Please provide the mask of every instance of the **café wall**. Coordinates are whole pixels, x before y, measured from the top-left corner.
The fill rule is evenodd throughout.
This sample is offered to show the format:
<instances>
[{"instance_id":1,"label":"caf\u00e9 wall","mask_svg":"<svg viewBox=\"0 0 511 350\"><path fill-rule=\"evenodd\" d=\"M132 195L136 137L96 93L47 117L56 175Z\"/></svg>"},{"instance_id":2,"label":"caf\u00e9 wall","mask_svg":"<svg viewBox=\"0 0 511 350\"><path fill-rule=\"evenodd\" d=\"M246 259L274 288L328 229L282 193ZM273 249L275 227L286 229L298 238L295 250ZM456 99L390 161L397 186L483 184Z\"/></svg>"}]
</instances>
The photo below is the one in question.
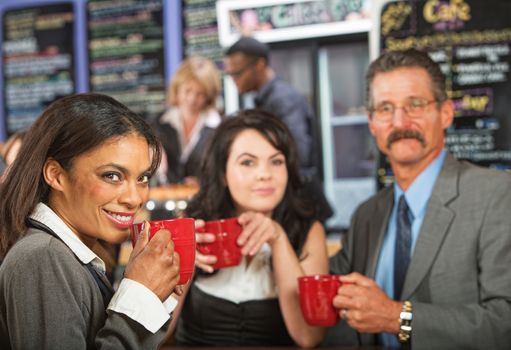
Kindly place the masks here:
<instances>
[{"instance_id":1,"label":"caf\u00e9 wall","mask_svg":"<svg viewBox=\"0 0 511 350\"><path fill-rule=\"evenodd\" d=\"M6 13L11 13L24 9L31 9L54 5L70 6L72 13L67 29L73 32L72 36L68 42L70 47L60 48L71 54L72 62L70 72L66 72L69 76L71 86L68 91L79 93L91 91L91 81L89 69L90 58L88 34L87 11L87 0L70 0L66 1L50 0L0 0L0 39L2 50L0 66L0 91L2 91L2 98L0 98L0 142L5 141L8 133L6 109L5 68L6 51L9 46L5 45L6 41L5 37L7 24L5 20ZM161 9L162 15L162 24L163 42L160 53L163 58L163 63L158 63L162 66L156 70L151 78L154 82L154 76L161 75L159 85L159 96L164 95L165 86L182 59L181 1L169 0L163 0ZM38 101L36 108L38 115L50 101ZM31 86L28 82L21 90L29 94ZM30 82L36 81L38 78L32 77L25 79ZM51 41L53 33L42 40ZM149 87L146 91L158 90L158 88ZM149 2L138 2L144 4L149 4ZM43 55L43 53L35 53L35 55Z\"/></svg>"}]
</instances>

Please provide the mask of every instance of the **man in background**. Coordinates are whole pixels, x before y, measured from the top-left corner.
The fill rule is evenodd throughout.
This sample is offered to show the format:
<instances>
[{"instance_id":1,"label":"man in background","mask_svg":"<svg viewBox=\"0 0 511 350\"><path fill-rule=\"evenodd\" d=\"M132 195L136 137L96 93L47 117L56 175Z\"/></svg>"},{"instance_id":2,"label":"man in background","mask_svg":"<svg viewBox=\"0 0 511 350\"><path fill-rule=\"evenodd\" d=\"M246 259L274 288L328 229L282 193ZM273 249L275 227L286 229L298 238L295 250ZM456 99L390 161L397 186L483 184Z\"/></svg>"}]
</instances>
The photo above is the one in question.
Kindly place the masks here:
<instances>
[{"instance_id":1,"label":"man in background","mask_svg":"<svg viewBox=\"0 0 511 350\"><path fill-rule=\"evenodd\" d=\"M256 92L255 103L256 107L273 114L284 122L293 134L298 150L300 158L300 173L305 184L305 189L312 199L317 205L319 220L324 221L333 214L332 210L324 194L319 173L319 162L321 158L319 152L319 141L315 126L315 119L311 108L304 97L292 86L284 80L278 78L269 63L269 55L270 51L268 46L251 37L243 37L226 50L224 64L225 73L231 76L240 94L251 92Z\"/></svg>"},{"instance_id":2,"label":"man in background","mask_svg":"<svg viewBox=\"0 0 511 350\"><path fill-rule=\"evenodd\" d=\"M369 126L379 148L389 159L395 178L395 184L381 191L360 206L354 214L349 232L343 241L342 250L330 260L331 273L342 274L343 284L333 302L343 320L338 332L339 342L364 345L380 344L390 347L410 346L415 349L510 349L511 342L511 175L479 167L455 159L445 149L444 131L452 124L454 112L453 103L447 97L444 77L438 65L424 53L414 50L385 53L372 63L367 74Z\"/></svg>"}]
</instances>

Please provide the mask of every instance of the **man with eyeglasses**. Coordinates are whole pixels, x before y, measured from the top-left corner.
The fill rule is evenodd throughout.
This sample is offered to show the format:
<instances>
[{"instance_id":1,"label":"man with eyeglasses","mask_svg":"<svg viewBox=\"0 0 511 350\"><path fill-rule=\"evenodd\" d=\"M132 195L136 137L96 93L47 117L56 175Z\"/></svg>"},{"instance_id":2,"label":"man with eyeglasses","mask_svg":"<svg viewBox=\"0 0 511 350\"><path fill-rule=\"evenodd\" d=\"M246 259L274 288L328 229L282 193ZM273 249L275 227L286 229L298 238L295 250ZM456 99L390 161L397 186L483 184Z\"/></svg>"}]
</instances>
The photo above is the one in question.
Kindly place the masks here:
<instances>
[{"instance_id":1,"label":"man with eyeglasses","mask_svg":"<svg viewBox=\"0 0 511 350\"><path fill-rule=\"evenodd\" d=\"M336 336L339 342L364 345L375 344L398 348L410 346L414 349L511 349L511 176L506 173L482 168L454 159L445 149L445 131L453 122L454 108L446 93L445 80L439 66L424 53L414 50L385 53L372 63L367 74L369 126L379 148L389 159L395 178L395 184L381 191L360 206L354 214L349 232L342 242L343 249L330 260L331 273L342 274L342 284L333 302L343 320L338 327Z\"/></svg>"},{"instance_id":2,"label":"man with eyeglasses","mask_svg":"<svg viewBox=\"0 0 511 350\"><path fill-rule=\"evenodd\" d=\"M319 152L319 141L315 126L314 115L311 108L303 95L287 82L277 77L269 62L270 51L268 46L251 37L242 37L225 51L224 66L225 73L231 77L236 85L239 93L243 94L256 91L255 106L274 115L284 122L293 134L298 149L300 160L300 173L305 183L307 192L317 205L318 213L318 219L323 222L333 214L332 210L323 192L322 185L318 171L320 157Z\"/></svg>"}]
</instances>

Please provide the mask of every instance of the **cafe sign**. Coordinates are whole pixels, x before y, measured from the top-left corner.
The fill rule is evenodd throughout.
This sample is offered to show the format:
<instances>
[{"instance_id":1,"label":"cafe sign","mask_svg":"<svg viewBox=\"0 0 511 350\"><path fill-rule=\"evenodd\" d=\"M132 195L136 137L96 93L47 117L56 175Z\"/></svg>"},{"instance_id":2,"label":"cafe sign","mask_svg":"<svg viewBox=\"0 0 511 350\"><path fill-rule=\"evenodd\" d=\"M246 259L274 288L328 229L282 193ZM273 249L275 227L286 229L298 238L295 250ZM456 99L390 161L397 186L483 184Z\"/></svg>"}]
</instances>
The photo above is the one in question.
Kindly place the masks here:
<instances>
[{"instance_id":1,"label":"cafe sign","mask_svg":"<svg viewBox=\"0 0 511 350\"><path fill-rule=\"evenodd\" d=\"M220 36L220 41L223 46L228 46L238 39L240 35L252 35L264 42L282 41L344 34L368 31L370 27L369 12L369 0L274 0L270 1L260 0L231 1L227 0L220 0L217 4L217 11Z\"/></svg>"}]
</instances>

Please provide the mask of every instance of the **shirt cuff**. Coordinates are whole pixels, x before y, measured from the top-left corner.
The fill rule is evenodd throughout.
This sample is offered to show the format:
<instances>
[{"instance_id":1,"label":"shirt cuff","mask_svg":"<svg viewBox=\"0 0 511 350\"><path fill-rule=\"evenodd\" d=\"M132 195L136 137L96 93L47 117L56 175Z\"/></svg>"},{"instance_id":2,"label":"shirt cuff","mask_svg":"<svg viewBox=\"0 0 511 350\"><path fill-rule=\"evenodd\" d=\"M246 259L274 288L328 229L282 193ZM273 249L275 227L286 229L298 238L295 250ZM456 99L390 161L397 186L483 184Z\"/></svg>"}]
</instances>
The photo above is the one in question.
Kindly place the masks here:
<instances>
[{"instance_id":1,"label":"shirt cuff","mask_svg":"<svg viewBox=\"0 0 511 350\"><path fill-rule=\"evenodd\" d=\"M122 313L143 326L149 331L154 334L165 324L170 317L170 313L174 310L177 305L177 301L171 295L162 303L158 297L149 289L140 283L130 279L124 278L121 282L118 289L112 298L107 309L115 312Z\"/></svg>"}]
</instances>

